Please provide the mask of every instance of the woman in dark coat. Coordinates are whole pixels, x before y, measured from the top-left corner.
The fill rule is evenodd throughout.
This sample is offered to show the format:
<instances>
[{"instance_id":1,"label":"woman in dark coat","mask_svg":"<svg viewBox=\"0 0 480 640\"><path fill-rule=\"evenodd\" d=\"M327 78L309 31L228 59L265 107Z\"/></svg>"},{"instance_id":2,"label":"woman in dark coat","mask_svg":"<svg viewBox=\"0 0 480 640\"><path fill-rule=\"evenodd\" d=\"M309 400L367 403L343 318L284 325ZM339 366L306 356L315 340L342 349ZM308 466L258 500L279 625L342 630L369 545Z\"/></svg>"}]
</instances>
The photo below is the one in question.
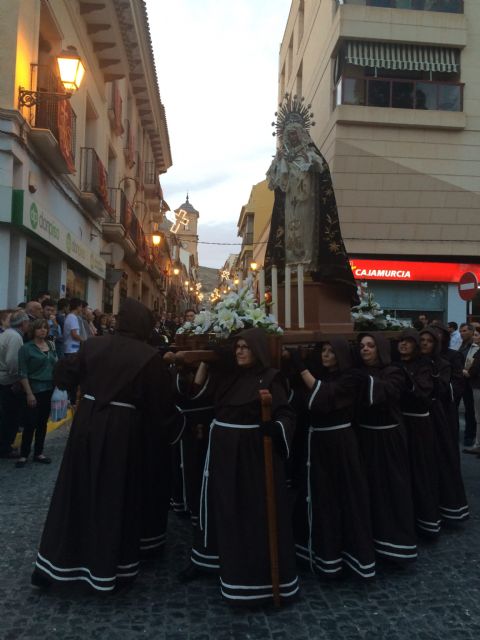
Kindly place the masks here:
<instances>
[{"instance_id":1,"label":"woman in dark coat","mask_svg":"<svg viewBox=\"0 0 480 640\"><path fill-rule=\"evenodd\" d=\"M206 383L213 391L215 420L211 423L201 496L200 513L200 524L192 552L192 561L198 569L219 571L221 592L229 602L242 603L267 602L273 598L268 542L263 437L265 433L272 436L274 444L274 480L276 500L279 559L280 597L289 600L299 589L295 561L295 553L288 494L285 475L285 463L294 429L294 415L289 406L284 380L276 370L271 368L266 334L261 329L249 329L238 334L234 344L236 362L233 366L211 373ZM262 425L259 389L268 389L272 395L272 421ZM197 373L196 382L202 384L206 375L206 365L202 363Z\"/></svg>"},{"instance_id":2,"label":"woman in dark coat","mask_svg":"<svg viewBox=\"0 0 480 640\"><path fill-rule=\"evenodd\" d=\"M363 578L373 578L375 574L375 556L372 537L368 485L353 424L358 387L358 374L353 368L349 344L344 337L336 337L322 344L320 355L323 371L318 380L311 374L297 352L292 353L292 359L306 386L309 390L308 405L310 423L307 443L306 478L306 489L301 494L300 503L307 502L307 539L297 539L297 556L310 562L311 569L326 577L336 577L345 565Z\"/></svg>"},{"instance_id":3,"label":"woman in dark coat","mask_svg":"<svg viewBox=\"0 0 480 640\"><path fill-rule=\"evenodd\" d=\"M454 417L455 413L452 406L455 402L451 381L452 371L451 364L439 355L440 347L440 337L437 327L429 327L420 332L420 347L422 355L428 358L431 363L434 382L434 399L432 404L431 413L435 429L436 443L437 464L439 475L439 509L442 520L451 523L458 523L468 518L469 512L461 472L457 430Z\"/></svg>"},{"instance_id":4,"label":"woman in dark coat","mask_svg":"<svg viewBox=\"0 0 480 640\"><path fill-rule=\"evenodd\" d=\"M406 374L407 385L401 399L401 408L407 432L412 480L412 487L416 526L419 532L435 538L440 532L439 498L437 458L435 451L436 442L433 422L430 416L430 410L434 388L431 365L427 358L420 355L420 334L414 329L406 329L400 336L398 347L402 366Z\"/></svg>"},{"instance_id":5,"label":"woman in dark coat","mask_svg":"<svg viewBox=\"0 0 480 640\"><path fill-rule=\"evenodd\" d=\"M45 586L52 582L83 581L97 591L111 592L119 581L131 581L139 571L140 549L150 550L161 548L165 541L169 494L169 441L175 434L177 420L167 372L160 355L144 342L148 337L153 325L150 312L144 305L132 299L126 299L118 316L118 333L85 341L77 357L58 363L57 385L61 387L80 385L82 398L74 418L44 529L31 583L37 586Z\"/></svg>"},{"instance_id":6,"label":"woman in dark coat","mask_svg":"<svg viewBox=\"0 0 480 640\"><path fill-rule=\"evenodd\" d=\"M365 387L359 404L358 427L361 448L366 464L367 479L369 484L373 534L375 551L384 558L401 563L416 560L417 554L407 441L400 406L401 397L405 387L405 374L399 366L391 364L390 345L387 339L381 334L361 334L359 338L360 356L362 363L361 371L366 379Z\"/></svg>"}]
</instances>

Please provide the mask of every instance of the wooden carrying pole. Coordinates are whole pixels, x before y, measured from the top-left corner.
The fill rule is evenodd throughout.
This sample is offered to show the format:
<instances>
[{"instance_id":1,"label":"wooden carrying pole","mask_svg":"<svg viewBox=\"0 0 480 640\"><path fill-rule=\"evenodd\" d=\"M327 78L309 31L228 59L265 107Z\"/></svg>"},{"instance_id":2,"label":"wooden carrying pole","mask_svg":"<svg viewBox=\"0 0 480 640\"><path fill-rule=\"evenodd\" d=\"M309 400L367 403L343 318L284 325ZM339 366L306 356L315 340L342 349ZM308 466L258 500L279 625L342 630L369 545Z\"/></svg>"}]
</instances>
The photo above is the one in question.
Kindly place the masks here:
<instances>
[{"instance_id":1,"label":"wooden carrying pole","mask_svg":"<svg viewBox=\"0 0 480 640\"><path fill-rule=\"evenodd\" d=\"M272 438L266 435L263 437L265 472L266 498L269 549L271 573L273 598L275 607L280 607L280 594L279 571L277 523L276 502L273 466ZM261 412L261 418L263 423L271 422L272 414L271 410L272 402L272 396L268 390L260 390Z\"/></svg>"}]
</instances>

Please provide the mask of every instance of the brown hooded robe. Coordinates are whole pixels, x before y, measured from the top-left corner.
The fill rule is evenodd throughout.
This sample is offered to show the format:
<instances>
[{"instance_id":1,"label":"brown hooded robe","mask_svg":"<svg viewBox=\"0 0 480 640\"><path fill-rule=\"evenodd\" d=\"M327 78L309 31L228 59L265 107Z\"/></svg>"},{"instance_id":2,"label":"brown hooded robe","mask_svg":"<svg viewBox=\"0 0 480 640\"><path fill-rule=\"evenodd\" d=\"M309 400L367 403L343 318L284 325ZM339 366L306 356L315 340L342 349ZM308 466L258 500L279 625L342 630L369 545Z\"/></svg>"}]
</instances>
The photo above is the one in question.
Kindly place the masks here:
<instances>
[{"instance_id":1,"label":"brown hooded robe","mask_svg":"<svg viewBox=\"0 0 480 640\"><path fill-rule=\"evenodd\" d=\"M435 428L430 413L434 388L431 363L427 359L419 354L420 334L414 329L407 329L400 334L399 340L408 339L413 341L416 346L416 352L410 360L402 360L401 364L406 374L407 384L401 399L401 409L407 433L412 483L412 490L416 525L419 532L430 537L436 537L440 532L439 495L438 466L436 452Z\"/></svg>"},{"instance_id":2,"label":"brown hooded robe","mask_svg":"<svg viewBox=\"0 0 480 640\"><path fill-rule=\"evenodd\" d=\"M166 369L158 352L145 343L153 325L150 312L144 305L132 299L126 299L120 311L118 321L120 333L91 339L82 344L78 357L61 361L57 375L58 386L80 385L82 397L73 421L44 529L32 582L39 572L43 580L63 582L81 581L98 591L112 591L118 579L132 580L138 572L140 549L155 549L164 543L170 490L169 441L176 428L176 414Z\"/></svg>"},{"instance_id":3,"label":"brown hooded robe","mask_svg":"<svg viewBox=\"0 0 480 640\"><path fill-rule=\"evenodd\" d=\"M382 334L373 334L365 333L358 336L359 341L365 336L371 337L376 343L379 361L378 365L360 367L367 379L367 384L361 399L358 416L358 430L361 448L366 466L367 479L369 483L373 534L375 550L380 556L400 563L417 559L417 551L407 440L400 407L401 396L406 385L405 374L400 366L391 365L390 344Z\"/></svg>"},{"instance_id":4,"label":"brown hooded robe","mask_svg":"<svg viewBox=\"0 0 480 640\"><path fill-rule=\"evenodd\" d=\"M452 365L444 357L439 355L440 347L438 330L433 327L424 329L420 334L427 333L433 337L436 345L436 351L430 359L431 363L434 386L433 400L431 410L431 414L435 432L437 464L439 475L439 508L441 519L454 524L461 522L469 517L469 509L465 492L461 470L455 412L455 399L452 384Z\"/></svg>"},{"instance_id":5,"label":"brown hooded robe","mask_svg":"<svg viewBox=\"0 0 480 640\"><path fill-rule=\"evenodd\" d=\"M312 570L325 577L336 577L345 566L364 578L373 578L375 574L375 556L372 537L368 484L353 424L358 388L358 378L352 370L352 360L348 341L342 337L335 337L329 340L337 359L337 369L333 371L324 370L311 390L307 399L310 426L307 440L306 487L300 494L294 524L296 535L296 551L298 557L309 562ZM298 528L299 520L304 527Z\"/></svg>"},{"instance_id":6,"label":"brown hooded robe","mask_svg":"<svg viewBox=\"0 0 480 640\"><path fill-rule=\"evenodd\" d=\"M240 603L267 602L273 598L268 541L263 440L260 427L261 413L259 389L269 389L272 395L272 419L278 431L278 441L284 454L274 445L274 479L276 500L279 559L280 595L284 600L294 596L299 590L284 458L288 453L295 426L294 415L289 406L285 384L279 373L270 367L270 356L265 333L259 329L250 329L240 333L237 338L243 338L255 356L257 362L250 368L231 366L216 375L212 373L208 384L213 390L215 419L211 424L200 503L200 522L192 551L192 562L200 569L219 571L221 592L228 601Z\"/></svg>"}]
</instances>

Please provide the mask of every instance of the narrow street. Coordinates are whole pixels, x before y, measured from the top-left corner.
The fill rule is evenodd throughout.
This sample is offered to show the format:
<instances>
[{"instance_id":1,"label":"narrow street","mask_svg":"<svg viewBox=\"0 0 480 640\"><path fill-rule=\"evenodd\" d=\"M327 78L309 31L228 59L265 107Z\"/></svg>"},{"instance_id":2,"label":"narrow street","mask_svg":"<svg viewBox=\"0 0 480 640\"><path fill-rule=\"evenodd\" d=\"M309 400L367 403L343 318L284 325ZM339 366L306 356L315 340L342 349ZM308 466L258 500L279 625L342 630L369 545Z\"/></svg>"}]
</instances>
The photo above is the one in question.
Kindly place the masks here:
<instances>
[{"instance_id":1,"label":"narrow street","mask_svg":"<svg viewBox=\"0 0 480 640\"><path fill-rule=\"evenodd\" d=\"M11 461L0 460L0 527L2 540L0 593L1 637L5 640L44 638L124 640L142 638L177 640L305 640L309 639L352 640L402 639L417 640L477 640L480 636L480 460L473 456L463 456L465 482L472 516L463 529L444 531L439 541L433 544L421 543L418 562L406 571L380 565L377 580L366 586L350 576L333 584L322 583L305 572L301 574L302 591L298 601L282 611L233 609L223 602L215 578L206 578L186 586L179 583L176 576L186 561L189 543L189 523L171 515L168 546L165 557L145 563L137 580L130 590L107 596L95 595L80 587L53 588L46 592L33 591L29 582L40 535L67 435L67 427L49 434L45 451L55 462L49 466L29 464L23 469L16 469Z\"/></svg>"}]
</instances>

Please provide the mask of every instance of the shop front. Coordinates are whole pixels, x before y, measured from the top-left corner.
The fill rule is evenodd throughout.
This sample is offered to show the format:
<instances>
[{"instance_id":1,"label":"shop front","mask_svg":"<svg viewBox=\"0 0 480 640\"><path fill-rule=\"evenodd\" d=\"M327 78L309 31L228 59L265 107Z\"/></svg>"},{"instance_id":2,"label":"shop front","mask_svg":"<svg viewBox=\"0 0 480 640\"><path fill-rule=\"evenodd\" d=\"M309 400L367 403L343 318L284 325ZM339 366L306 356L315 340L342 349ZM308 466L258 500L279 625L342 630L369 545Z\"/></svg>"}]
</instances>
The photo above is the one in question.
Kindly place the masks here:
<instances>
[{"instance_id":1,"label":"shop front","mask_svg":"<svg viewBox=\"0 0 480 640\"><path fill-rule=\"evenodd\" d=\"M98 253L89 246L43 205L18 189L14 194L12 210L12 224L13 234L20 241L10 243L18 255L13 255L13 261L18 263L19 267L13 275L19 280L17 286L11 289L17 292L18 302L21 298L29 300L43 290L50 290L55 297L79 297L83 299L101 300L102 281L105 277L105 263Z\"/></svg>"},{"instance_id":2,"label":"shop front","mask_svg":"<svg viewBox=\"0 0 480 640\"><path fill-rule=\"evenodd\" d=\"M449 262L430 262L374 259L370 258L351 258L350 262L355 279L359 282L366 282L370 291L374 294L376 300L386 312L400 318L414 320L423 312L431 319L463 321L467 316L467 307L458 294L458 283L463 273L471 270L480 278L480 264Z\"/></svg>"}]
</instances>

